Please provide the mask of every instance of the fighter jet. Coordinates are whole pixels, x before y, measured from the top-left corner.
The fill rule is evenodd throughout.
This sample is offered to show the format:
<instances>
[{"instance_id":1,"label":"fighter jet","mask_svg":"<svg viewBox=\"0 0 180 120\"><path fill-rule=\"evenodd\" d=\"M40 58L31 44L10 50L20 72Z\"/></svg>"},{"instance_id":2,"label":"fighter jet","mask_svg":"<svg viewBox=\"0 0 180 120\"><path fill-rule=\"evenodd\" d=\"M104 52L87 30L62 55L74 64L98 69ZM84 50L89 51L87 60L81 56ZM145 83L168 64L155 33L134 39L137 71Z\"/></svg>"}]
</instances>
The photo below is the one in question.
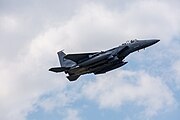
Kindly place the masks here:
<instances>
[{"instance_id":1,"label":"fighter jet","mask_svg":"<svg viewBox=\"0 0 180 120\"><path fill-rule=\"evenodd\" d=\"M67 54L67 55L62 51L60 51L56 54L58 54L59 60L61 67L54 67L49 69L49 71L56 72L56 73L63 72L64 72L69 75L67 77L69 81L73 81L77 80L80 76L85 74L94 73L95 75L100 74L102 74L112 70L120 67L128 63L123 60L130 54L141 49L144 49L160 41L159 39L139 40L135 39L135 40L126 41L126 42L119 46L105 51L97 52L84 53L74 54Z\"/></svg>"}]
</instances>

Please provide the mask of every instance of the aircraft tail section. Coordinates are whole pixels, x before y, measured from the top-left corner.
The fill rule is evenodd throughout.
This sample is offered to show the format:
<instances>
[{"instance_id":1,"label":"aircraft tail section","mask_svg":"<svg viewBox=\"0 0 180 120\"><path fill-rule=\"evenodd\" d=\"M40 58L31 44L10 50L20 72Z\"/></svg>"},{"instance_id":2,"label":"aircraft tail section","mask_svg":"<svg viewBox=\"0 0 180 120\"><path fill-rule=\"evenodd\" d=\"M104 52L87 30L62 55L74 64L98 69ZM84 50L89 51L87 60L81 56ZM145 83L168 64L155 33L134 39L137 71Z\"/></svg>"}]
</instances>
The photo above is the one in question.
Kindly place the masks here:
<instances>
[{"instance_id":1,"label":"aircraft tail section","mask_svg":"<svg viewBox=\"0 0 180 120\"><path fill-rule=\"evenodd\" d=\"M53 67L55 68L50 68L49 71L56 72L56 73L61 72L63 72L69 69L70 68L64 67Z\"/></svg>"},{"instance_id":2,"label":"aircraft tail section","mask_svg":"<svg viewBox=\"0 0 180 120\"><path fill-rule=\"evenodd\" d=\"M77 64L73 61L65 58L63 58L67 55L62 51L60 51L56 54L58 54L59 60L61 67L68 67L69 68Z\"/></svg>"}]
</instances>

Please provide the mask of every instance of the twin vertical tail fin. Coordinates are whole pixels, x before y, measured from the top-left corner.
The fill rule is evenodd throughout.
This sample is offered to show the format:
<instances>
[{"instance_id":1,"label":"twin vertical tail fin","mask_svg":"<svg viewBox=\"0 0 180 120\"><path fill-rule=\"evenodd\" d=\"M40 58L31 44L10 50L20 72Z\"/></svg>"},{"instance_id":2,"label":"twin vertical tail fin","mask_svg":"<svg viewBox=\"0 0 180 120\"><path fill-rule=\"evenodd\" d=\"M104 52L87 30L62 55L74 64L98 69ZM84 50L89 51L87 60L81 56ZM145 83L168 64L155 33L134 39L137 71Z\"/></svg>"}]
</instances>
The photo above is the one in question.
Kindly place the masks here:
<instances>
[{"instance_id":1,"label":"twin vertical tail fin","mask_svg":"<svg viewBox=\"0 0 180 120\"><path fill-rule=\"evenodd\" d=\"M62 51L60 51L56 54L58 54L58 56L60 64L61 67L54 67L49 69L49 71L56 72L65 72L66 73L67 72L68 74L68 70L72 67L76 65L76 62L73 61L69 59L63 58L67 55ZM80 76L81 75L69 75L71 76L67 76L67 77L69 81L73 81L77 80Z\"/></svg>"},{"instance_id":2,"label":"twin vertical tail fin","mask_svg":"<svg viewBox=\"0 0 180 120\"><path fill-rule=\"evenodd\" d=\"M60 52L57 52L59 60L61 67L65 67L66 64L65 63L64 57L66 54L62 51L58 51Z\"/></svg>"},{"instance_id":3,"label":"twin vertical tail fin","mask_svg":"<svg viewBox=\"0 0 180 120\"><path fill-rule=\"evenodd\" d=\"M59 60L61 67L54 67L49 69L49 71L56 72L63 72L67 70L71 67L76 64L76 63L71 60L65 59L64 57L66 54L62 51L60 51L56 54L58 54Z\"/></svg>"},{"instance_id":4,"label":"twin vertical tail fin","mask_svg":"<svg viewBox=\"0 0 180 120\"><path fill-rule=\"evenodd\" d=\"M68 59L63 58L67 55L62 51L60 51L56 54L58 54L59 60L61 67L65 67L69 68L77 64L73 61Z\"/></svg>"}]
</instances>

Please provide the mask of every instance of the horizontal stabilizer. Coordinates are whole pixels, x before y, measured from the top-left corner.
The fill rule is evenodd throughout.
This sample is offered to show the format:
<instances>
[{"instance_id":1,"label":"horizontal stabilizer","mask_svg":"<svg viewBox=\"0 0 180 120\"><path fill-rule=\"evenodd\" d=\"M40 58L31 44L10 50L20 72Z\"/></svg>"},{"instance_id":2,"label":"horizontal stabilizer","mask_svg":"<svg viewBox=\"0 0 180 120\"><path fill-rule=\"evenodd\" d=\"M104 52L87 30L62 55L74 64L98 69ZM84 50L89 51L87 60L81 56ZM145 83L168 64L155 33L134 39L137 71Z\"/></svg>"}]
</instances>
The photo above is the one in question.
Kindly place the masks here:
<instances>
[{"instance_id":1,"label":"horizontal stabilizer","mask_svg":"<svg viewBox=\"0 0 180 120\"><path fill-rule=\"evenodd\" d=\"M65 72L63 71L70 69L66 67L53 67L55 68L50 68L49 71L56 72Z\"/></svg>"},{"instance_id":2,"label":"horizontal stabilizer","mask_svg":"<svg viewBox=\"0 0 180 120\"><path fill-rule=\"evenodd\" d=\"M77 80L80 76L81 75L69 75L71 76L67 76L67 77L69 81L73 81Z\"/></svg>"}]
</instances>

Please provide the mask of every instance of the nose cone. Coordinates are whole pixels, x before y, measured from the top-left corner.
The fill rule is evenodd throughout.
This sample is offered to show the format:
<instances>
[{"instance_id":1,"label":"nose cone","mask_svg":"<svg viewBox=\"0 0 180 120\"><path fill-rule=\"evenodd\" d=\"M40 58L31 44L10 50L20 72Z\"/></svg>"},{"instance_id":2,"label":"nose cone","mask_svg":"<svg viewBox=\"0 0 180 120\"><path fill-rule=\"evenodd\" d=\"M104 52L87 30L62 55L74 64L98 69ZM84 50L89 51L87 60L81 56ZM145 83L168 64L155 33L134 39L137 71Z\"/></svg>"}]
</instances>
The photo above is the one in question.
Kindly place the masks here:
<instances>
[{"instance_id":1,"label":"nose cone","mask_svg":"<svg viewBox=\"0 0 180 120\"><path fill-rule=\"evenodd\" d=\"M150 40L152 44L154 44L160 41L159 39L153 39L155 40Z\"/></svg>"},{"instance_id":2,"label":"nose cone","mask_svg":"<svg viewBox=\"0 0 180 120\"><path fill-rule=\"evenodd\" d=\"M147 47L152 45L160 41L159 39L154 39L150 40L146 40L146 44L145 42L146 45L145 46Z\"/></svg>"}]
</instances>

